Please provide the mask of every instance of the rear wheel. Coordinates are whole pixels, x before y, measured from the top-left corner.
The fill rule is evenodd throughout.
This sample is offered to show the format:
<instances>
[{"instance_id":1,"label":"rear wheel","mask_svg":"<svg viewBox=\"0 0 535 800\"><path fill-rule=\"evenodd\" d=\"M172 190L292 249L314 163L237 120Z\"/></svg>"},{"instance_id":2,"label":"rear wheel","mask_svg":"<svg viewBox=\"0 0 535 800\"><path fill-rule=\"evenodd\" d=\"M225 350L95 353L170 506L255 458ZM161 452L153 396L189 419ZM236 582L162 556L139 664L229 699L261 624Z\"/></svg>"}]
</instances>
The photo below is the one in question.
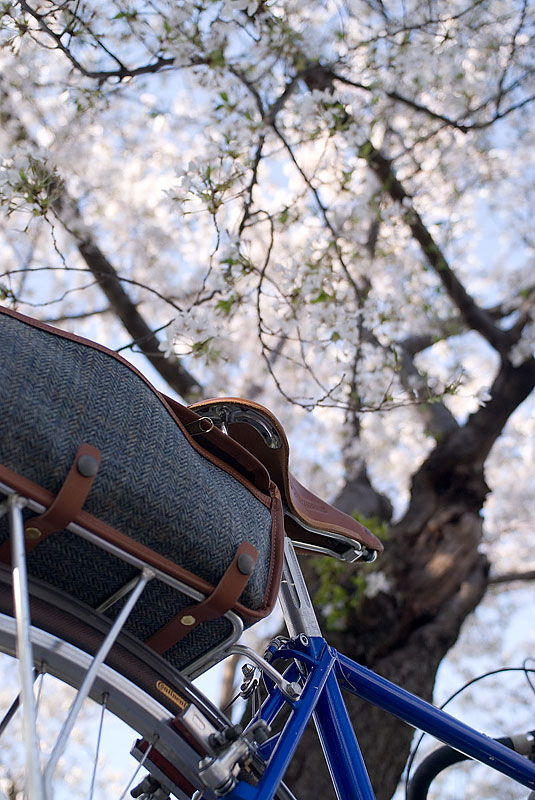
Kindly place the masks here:
<instances>
[{"instance_id":1,"label":"rear wheel","mask_svg":"<svg viewBox=\"0 0 535 800\"><path fill-rule=\"evenodd\" d=\"M229 720L187 679L141 642L127 633L121 633L98 672L64 758L58 763L49 799L65 797L66 787L70 798L122 798L141 782L147 771L157 780L164 791L182 800L188 800L199 789L204 800L215 800L215 795L204 786L198 775L199 760L211 752L209 736L229 728ZM51 734L58 734L61 724L111 624L105 617L47 584L30 579L31 638L35 671L35 693L38 707L37 730L41 743L41 766L42 770L54 745ZM0 723L0 800L20 796L24 771L20 747L13 749L12 744L22 740L17 667L16 658L16 624L13 614L13 598L11 568L0 565ZM242 777L254 783L263 772L264 763L257 754ZM293 794L281 783L276 794L276 800L295 800ZM132 750L136 760L128 756L134 730L140 736ZM116 761L121 762L126 777L118 781ZM118 727L118 720L124 723L122 731ZM139 773L139 760L145 769Z\"/></svg>"},{"instance_id":2,"label":"rear wheel","mask_svg":"<svg viewBox=\"0 0 535 800\"><path fill-rule=\"evenodd\" d=\"M197 771L199 761L207 751L203 744L203 734L193 735L189 729L219 730L228 725L227 719L202 696L192 684L166 662L128 634L122 633L98 672L89 693L90 699L101 707L96 711L83 710L79 730L74 732L75 764L70 766L61 760L54 774L53 795L59 797L64 796L59 784L67 784L70 796L102 796L102 778L100 792L94 766L105 755L112 770L116 753L103 753L101 720L116 716L139 734L138 758L146 757L146 764L158 763L154 770L161 777L161 765L172 765L171 776L164 788L184 800L200 787ZM49 740L49 732L59 733L65 708L79 689L110 624L103 616L42 583L30 581L29 588L32 626L30 630L36 677L34 691L38 708L37 723L43 769L53 745ZM15 669L5 664L16 657L16 624L14 619L10 568L0 566L0 653L12 658L2 658L2 706L0 727L2 742L0 765L3 773L4 791L8 796L21 788L16 766L21 752L11 744L21 740L20 725L19 696ZM97 741L91 746L87 741L89 716L95 719ZM79 776L84 793L72 795ZM6 693L10 672L13 678L11 696ZM66 701L65 684L75 690ZM124 787L116 795L106 790L105 797L121 796ZM55 700L49 697L48 692L53 692Z\"/></svg>"}]
</instances>

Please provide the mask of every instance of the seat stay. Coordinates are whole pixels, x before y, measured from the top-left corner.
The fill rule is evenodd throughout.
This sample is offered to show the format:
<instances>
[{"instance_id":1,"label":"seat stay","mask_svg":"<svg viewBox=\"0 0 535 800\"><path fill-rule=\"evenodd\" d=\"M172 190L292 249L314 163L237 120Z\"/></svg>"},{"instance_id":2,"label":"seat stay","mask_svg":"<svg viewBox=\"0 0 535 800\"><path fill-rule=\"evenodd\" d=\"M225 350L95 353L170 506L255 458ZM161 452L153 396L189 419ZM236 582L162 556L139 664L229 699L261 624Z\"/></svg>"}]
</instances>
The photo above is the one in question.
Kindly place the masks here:
<instances>
[{"instance_id":1,"label":"seat stay","mask_svg":"<svg viewBox=\"0 0 535 800\"><path fill-rule=\"evenodd\" d=\"M329 767L338 800L345 800L350 797L356 800L374 800L374 795L357 739L338 685L337 666L337 653L321 636L307 637L302 634L280 646L273 655L291 662L286 674L292 678L299 676L303 683L302 693L298 701L290 703L290 712L283 728L259 747L259 751L266 761L266 768L257 786L253 787L239 780L227 796L229 800L272 800L305 730L311 718L315 721L324 754ZM287 702L276 688L267 683L268 695L251 724L256 725L261 719L271 724Z\"/></svg>"},{"instance_id":2,"label":"seat stay","mask_svg":"<svg viewBox=\"0 0 535 800\"><path fill-rule=\"evenodd\" d=\"M313 716L338 799L374 800L374 795L355 731L341 692L346 690L412 726L429 734L450 747L531 789L535 790L535 765L529 758L482 733L338 652L321 637L307 637L301 634L285 642L274 643L272 657L292 663L286 674L293 679L300 674L303 685L302 693L298 701L290 702L291 712L283 728L258 748L268 764L256 788L239 781L227 796L228 800L272 800L308 720ZM253 722L263 719L271 724L288 702L277 689L266 681L268 695Z\"/></svg>"}]
</instances>

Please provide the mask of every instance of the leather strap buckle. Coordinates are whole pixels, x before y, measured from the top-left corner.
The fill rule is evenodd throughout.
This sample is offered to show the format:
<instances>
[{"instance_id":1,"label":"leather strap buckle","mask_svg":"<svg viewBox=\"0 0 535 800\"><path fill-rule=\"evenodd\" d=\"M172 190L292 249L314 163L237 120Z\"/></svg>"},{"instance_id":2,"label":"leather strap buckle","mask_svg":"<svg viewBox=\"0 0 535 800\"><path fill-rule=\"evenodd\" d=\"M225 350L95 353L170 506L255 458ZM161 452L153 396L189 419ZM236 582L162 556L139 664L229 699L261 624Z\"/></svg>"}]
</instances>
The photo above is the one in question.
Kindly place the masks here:
<instances>
[{"instance_id":1,"label":"leather strap buckle","mask_svg":"<svg viewBox=\"0 0 535 800\"><path fill-rule=\"evenodd\" d=\"M203 622L221 617L236 604L254 570L258 557L258 552L255 547L248 542L243 542L238 547L233 560L214 590L205 600L184 609L164 626L147 640L146 644L160 654L164 652L181 640L192 630Z\"/></svg>"}]
</instances>

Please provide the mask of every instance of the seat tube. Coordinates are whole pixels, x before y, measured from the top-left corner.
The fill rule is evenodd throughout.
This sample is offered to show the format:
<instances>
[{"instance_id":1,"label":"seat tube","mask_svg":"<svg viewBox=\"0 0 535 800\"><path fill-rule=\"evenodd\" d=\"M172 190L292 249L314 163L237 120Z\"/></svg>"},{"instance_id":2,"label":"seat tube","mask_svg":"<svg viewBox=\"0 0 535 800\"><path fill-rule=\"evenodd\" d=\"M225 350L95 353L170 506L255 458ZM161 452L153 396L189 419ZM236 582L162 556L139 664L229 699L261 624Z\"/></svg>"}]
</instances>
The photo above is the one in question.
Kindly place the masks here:
<instances>
[{"instance_id":1,"label":"seat tube","mask_svg":"<svg viewBox=\"0 0 535 800\"><path fill-rule=\"evenodd\" d=\"M319 737L329 769L338 800L376 800L364 761L341 692L335 673L331 672L327 680L313 715Z\"/></svg>"},{"instance_id":2,"label":"seat tube","mask_svg":"<svg viewBox=\"0 0 535 800\"><path fill-rule=\"evenodd\" d=\"M284 536L284 555L281 586L279 595L279 599L286 625L291 637L305 634L310 637L321 637L321 631L292 542L289 537Z\"/></svg>"},{"instance_id":3,"label":"seat tube","mask_svg":"<svg viewBox=\"0 0 535 800\"><path fill-rule=\"evenodd\" d=\"M317 703L313 716L337 796L341 800L375 800L371 785L360 749L340 690L335 672L333 670L327 679ZM279 597L288 630L292 638L304 633L310 639L310 651L317 659L325 643L321 636L321 632L291 540L286 535L282 583Z\"/></svg>"}]
</instances>

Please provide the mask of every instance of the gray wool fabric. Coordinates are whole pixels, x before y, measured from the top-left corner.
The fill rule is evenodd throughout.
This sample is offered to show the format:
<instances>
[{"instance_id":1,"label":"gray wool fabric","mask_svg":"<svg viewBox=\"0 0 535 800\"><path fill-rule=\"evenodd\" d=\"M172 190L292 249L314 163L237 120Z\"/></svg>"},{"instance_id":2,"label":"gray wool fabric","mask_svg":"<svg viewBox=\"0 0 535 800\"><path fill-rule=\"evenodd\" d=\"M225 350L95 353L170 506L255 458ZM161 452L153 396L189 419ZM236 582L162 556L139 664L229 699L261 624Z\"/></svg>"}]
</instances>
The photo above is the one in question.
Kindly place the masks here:
<instances>
[{"instance_id":1,"label":"gray wool fabric","mask_svg":"<svg viewBox=\"0 0 535 800\"><path fill-rule=\"evenodd\" d=\"M148 385L125 364L85 343L75 342L0 313L0 462L56 494L70 469L79 445L86 442L101 450L102 462L83 509L215 586L232 560L239 542L248 541L259 550L258 563L240 600L254 610L262 607L268 578L271 546L271 512L239 481L206 459L189 444L169 412ZM66 530L47 537L28 557L28 573L69 593L94 608L120 588L136 573L132 567ZM145 590L126 627L139 638L146 639L192 600L153 580ZM229 634L228 622L221 620L201 625L165 655L178 668L189 663ZM7 522L0 520L0 543L7 538ZM119 606L112 607L109 616L118 613Z\"/></svg>"}]
</instances>

